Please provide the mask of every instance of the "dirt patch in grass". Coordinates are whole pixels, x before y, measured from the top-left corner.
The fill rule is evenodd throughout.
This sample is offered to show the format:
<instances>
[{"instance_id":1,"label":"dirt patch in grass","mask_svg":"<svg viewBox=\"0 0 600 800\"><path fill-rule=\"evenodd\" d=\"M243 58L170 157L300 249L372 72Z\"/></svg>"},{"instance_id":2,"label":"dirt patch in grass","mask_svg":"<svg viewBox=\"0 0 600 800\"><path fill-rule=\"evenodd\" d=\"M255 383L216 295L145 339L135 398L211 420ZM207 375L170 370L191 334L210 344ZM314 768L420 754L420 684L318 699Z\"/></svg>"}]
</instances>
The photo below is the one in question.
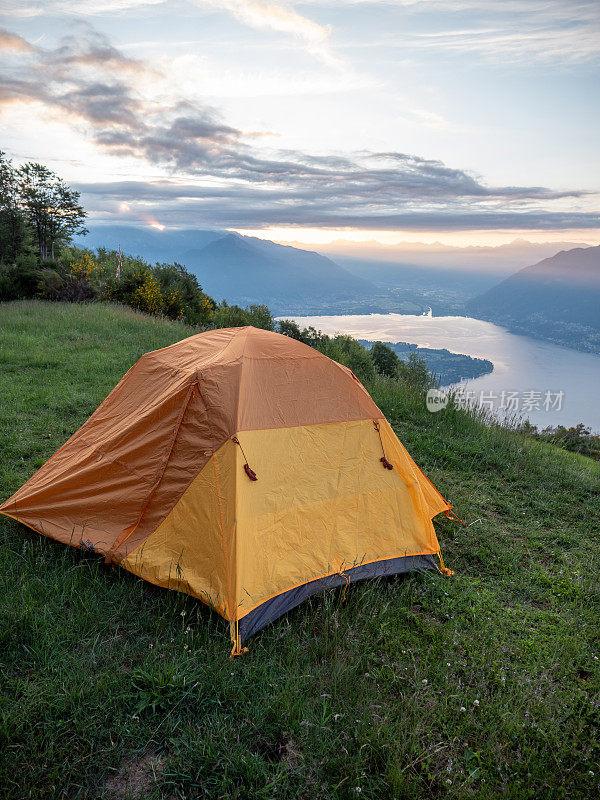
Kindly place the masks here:
<instances>
[{"instance_id":1,"label":"dirt patch in grass","mask_svg":"<svg viewBox=\"0 0 600 800\"><path fill-rule=\"evenodd\" d=\"M251 750L266 760L275 763L284 762L291 766L295 766L301 759L301 753L294 742L286 732L281 732L276 740L266 739L259 739Z\"/></svg>"},{"instance_id":2,"label":"dirt patch in grass","mask_svg":"<svg viewBox=\"0 0 600 800\"><path fill-rule=\"evenodd\" d=\"M165 758L152 751L148 751L136 758L132 757L124 759L121 763L117 772L106 780L104 786L104 795L108 798L134 800L145 796L165 767Z\"/></svg>"}]
</instances>

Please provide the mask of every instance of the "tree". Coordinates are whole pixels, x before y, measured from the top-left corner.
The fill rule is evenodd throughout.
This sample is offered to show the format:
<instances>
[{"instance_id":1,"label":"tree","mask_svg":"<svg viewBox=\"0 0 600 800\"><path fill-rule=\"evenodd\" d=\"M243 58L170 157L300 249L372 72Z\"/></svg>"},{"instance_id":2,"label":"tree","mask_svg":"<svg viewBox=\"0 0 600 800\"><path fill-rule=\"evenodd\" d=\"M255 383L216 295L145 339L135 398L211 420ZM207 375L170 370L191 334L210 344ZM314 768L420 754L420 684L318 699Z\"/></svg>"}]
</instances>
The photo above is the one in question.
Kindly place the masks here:
<instances>
[{"instance_id":1,"label":"tree","mask_svg":"<svg viewBox=\"0 0 600 800\"><path fill-rule=\"evenodd\" d=\"M400 360L397 354L387 345L377 340L372 346L370 351L370 355L376 369L381 374L390 377L397 377Z\"/></svg>"},{"instance_id":2,"label":"tree","mask_svg":"<svg viewBox=\"0 0 600 800\"><path fill-rule=\"evenodd\" d=\"M299 341L303 341L302 331L297 323L292 320L286 319L282 320L279 320L277 324L278 332L289 337Z\"/></svg>"},{"instance_id":3,"label":"tree","mask_svg":"<svg viewBox=\"0 0 600 800\"><path fill-rule=\"evenodd\" d=\"M287 319L277 321L277 328L278 332L302 342L316 349L319 349L326 353L327 349L331 344L331 338L311 326L301 329L295 321Z\"/></svg>"},{"instance_id":4,"label":"tree","mask_svg":"<svg viewBox=\"0 0 600 800\"><path fill-rule=\"evenodd\" d=\"M47 209L50 203L51 171L39 163L30 162L24 165L18 170L19 192L21 203L28 221L34 230L38 247L38 255L41 260L48 257L47 246Z\"/></svg>"},{"instance_id":5,"label":"tree","mask_svg":"<svg viewBox=\"0 0 600 800\"><path fill-rule=\"evenodd\" d=\"M332 338L312 329L318 341L316 348L332 359L348 367L360 381L364 383L372 380L375 374L374 365L367 350L355 339L347 335L338 335Z\"/></svg>"},{"instance_id":6,"label":"tree","mask_svg":"<svg viewBox=\"0 0 600 800\"><path fill-rule=\"evenodd\" d=\"M18 173L4 152L0 151L0 263L15 263L22 256L28 257L32 253L31 240L31 235L20 207L20 199Z\"/></svg>"},{"instance_id":7,"label":"tree","mask_svg":"<svg viewBox=\"0 0 600 800\"><path fill-rule=\"evenodd\" d=\"M215 328L251 326L272 331L275 329L275 323L271 313L267 306L263 305L250 305L244 309L237 305L229 305L224 299L215 309L211 322Z\"/></svg>"},{"instance_id":8,"label":"tree","mask_svg":"<svg viewBox=\"0 0 600 800\"><path fill-rule=\"evenodd\" d=\"M17 172L21 206L26 218L34 230L37 243L39 260L54 258L56 245L69 242L75 234L88 232L83 223L87 214L79 202L79 193L69 188L62 179L42 164L30 162L22 166Z\"/></svg>"},{"instance_id":9,"label":"tree","mask_svg":"<svg viewBox=\"0 0 600 800\"><path fill-rule=\"evenodd\" d=\"M263 304L251 304L246 309L249 320L248 324L258 328L271 331L275 331L275 321L269 308Z\"/></svg>"},{"instance_id":10,"label":"tree","mask_svg":"<svg viewBox=\"0 0 600 800\"><path fill-rule=\"evenodd\" d=\"M152 269L159 282L165 303L164 313L171 318L185 319L189 324L200 325L206 325L210 322L216 303L202 289L196 277L181 265L176 262L172 264L162 263L158 264Z\"/></svg>"},{"instance_id":11,"label":"tree","mask_svg":"<svg viewBox=\"0 0 600 800\"><path fill-rule=\"evenodd\" d=\"M400 360L398 367L398 378L404 383L412 387L423 391L434 385L434 379L429 371L425 362L415 351L411 351L406 361Z\"/></svg>"},{"instance_id":12,"label":"tree","mask_svg":"<svg viewBox=\"0 0 600 800\"><path fill-rule=\"evenodd\" d=\"M48 211L49 217L49 224L48 228L50 249L50 257L54 259L55 255L55 245L69 243L74 235L87 233L84 223L87 214L79 202L80 195L77 191L70 189L61 178L55 177L52 194L53 202Z\"/></svg>"}]
</instances>

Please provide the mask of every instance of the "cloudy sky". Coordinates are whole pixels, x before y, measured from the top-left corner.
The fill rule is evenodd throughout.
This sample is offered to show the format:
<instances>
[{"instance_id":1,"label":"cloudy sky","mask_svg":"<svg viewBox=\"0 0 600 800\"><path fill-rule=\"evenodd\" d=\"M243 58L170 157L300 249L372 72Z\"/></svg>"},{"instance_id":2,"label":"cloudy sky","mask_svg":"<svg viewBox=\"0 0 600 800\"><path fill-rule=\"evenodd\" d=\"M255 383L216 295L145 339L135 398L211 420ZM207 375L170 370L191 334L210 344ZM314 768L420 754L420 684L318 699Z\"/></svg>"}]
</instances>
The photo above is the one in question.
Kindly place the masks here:
<instances>
[{"instance_id":1,"label":"cloudy sky","mask_svg":"<svg viewBox=\"0 0 600 800\"><path fill-rule=\"evenodd\" d=\"M41 160L79 188L93 221L175 227L228 228L314 244L342 237L354 240L501 243L521 234L534 241L566 239L600 244L600 161L598 157L600 32L600 3L594 0L163 0L2 0L0 111L2 115L2 147L14 160Z\"/></svg>"}]
</instances>

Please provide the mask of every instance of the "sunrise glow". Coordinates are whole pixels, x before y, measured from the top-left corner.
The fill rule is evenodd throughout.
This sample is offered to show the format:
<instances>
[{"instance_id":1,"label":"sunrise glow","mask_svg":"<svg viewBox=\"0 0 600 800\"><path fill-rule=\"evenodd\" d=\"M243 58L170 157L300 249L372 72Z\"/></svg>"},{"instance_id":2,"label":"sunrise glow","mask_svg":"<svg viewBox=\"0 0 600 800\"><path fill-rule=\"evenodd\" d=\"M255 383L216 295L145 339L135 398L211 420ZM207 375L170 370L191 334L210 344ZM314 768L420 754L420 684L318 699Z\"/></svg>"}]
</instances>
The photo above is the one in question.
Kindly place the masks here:
<instances>
[{"instance_id":1,"label":"sunrise glow","mask_svg":"<svg viewBox=\"0 0 600 800\"><path fill-rule=\"evenodd\" d=\"M374 242L384 247L407 243L432 245L437 244L455 247L497 247L524 238L531 242L560 242L566 239L584 244L595 245L600 244L600 232L588 229L576 230L525 231L519 229L503 231L484 230L474 231L419 231L401 230L395 231L301 228L280 228L273 227L264 229L235 229L239 234L278 242L284 244L296 244L302 247L334 244L348 245Z\"/></svg>"}]
</instances>

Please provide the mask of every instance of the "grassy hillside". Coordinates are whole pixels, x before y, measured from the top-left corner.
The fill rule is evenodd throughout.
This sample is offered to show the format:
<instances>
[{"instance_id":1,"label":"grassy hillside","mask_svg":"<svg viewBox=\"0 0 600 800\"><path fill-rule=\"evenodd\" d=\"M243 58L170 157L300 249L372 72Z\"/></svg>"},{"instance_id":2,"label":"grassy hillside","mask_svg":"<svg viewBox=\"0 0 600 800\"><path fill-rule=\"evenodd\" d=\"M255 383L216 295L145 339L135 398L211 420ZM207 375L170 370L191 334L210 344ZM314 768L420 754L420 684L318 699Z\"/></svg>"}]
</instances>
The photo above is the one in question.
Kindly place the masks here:
<instances>
[{"instance_id":1,"label":"grassy hillside","mask_svg":"<svg viewBox=\"0 0 600 800\"><path fill-rule=\"evenodd\" d=\"M248 655L231 662L225 623L192 598L155 588L89 555L49 541L4 518L0 519L0 781L2 798L255 798L494 798L590 798L600 791L600 468L594 462L515 435L452 409L429 415L422 398L380 380L371 391L419 464L466 521L481 520L467 529L445 520L436 523L446 560L457 576L418 575L351 586L343 603L341 590L315 597L252 639ZM142 352L166 345L193 332L188 328L106 305L52 305L32 302L0 305L0 497L7 498L80 425Z\"/></svg>"}]
</instances>

